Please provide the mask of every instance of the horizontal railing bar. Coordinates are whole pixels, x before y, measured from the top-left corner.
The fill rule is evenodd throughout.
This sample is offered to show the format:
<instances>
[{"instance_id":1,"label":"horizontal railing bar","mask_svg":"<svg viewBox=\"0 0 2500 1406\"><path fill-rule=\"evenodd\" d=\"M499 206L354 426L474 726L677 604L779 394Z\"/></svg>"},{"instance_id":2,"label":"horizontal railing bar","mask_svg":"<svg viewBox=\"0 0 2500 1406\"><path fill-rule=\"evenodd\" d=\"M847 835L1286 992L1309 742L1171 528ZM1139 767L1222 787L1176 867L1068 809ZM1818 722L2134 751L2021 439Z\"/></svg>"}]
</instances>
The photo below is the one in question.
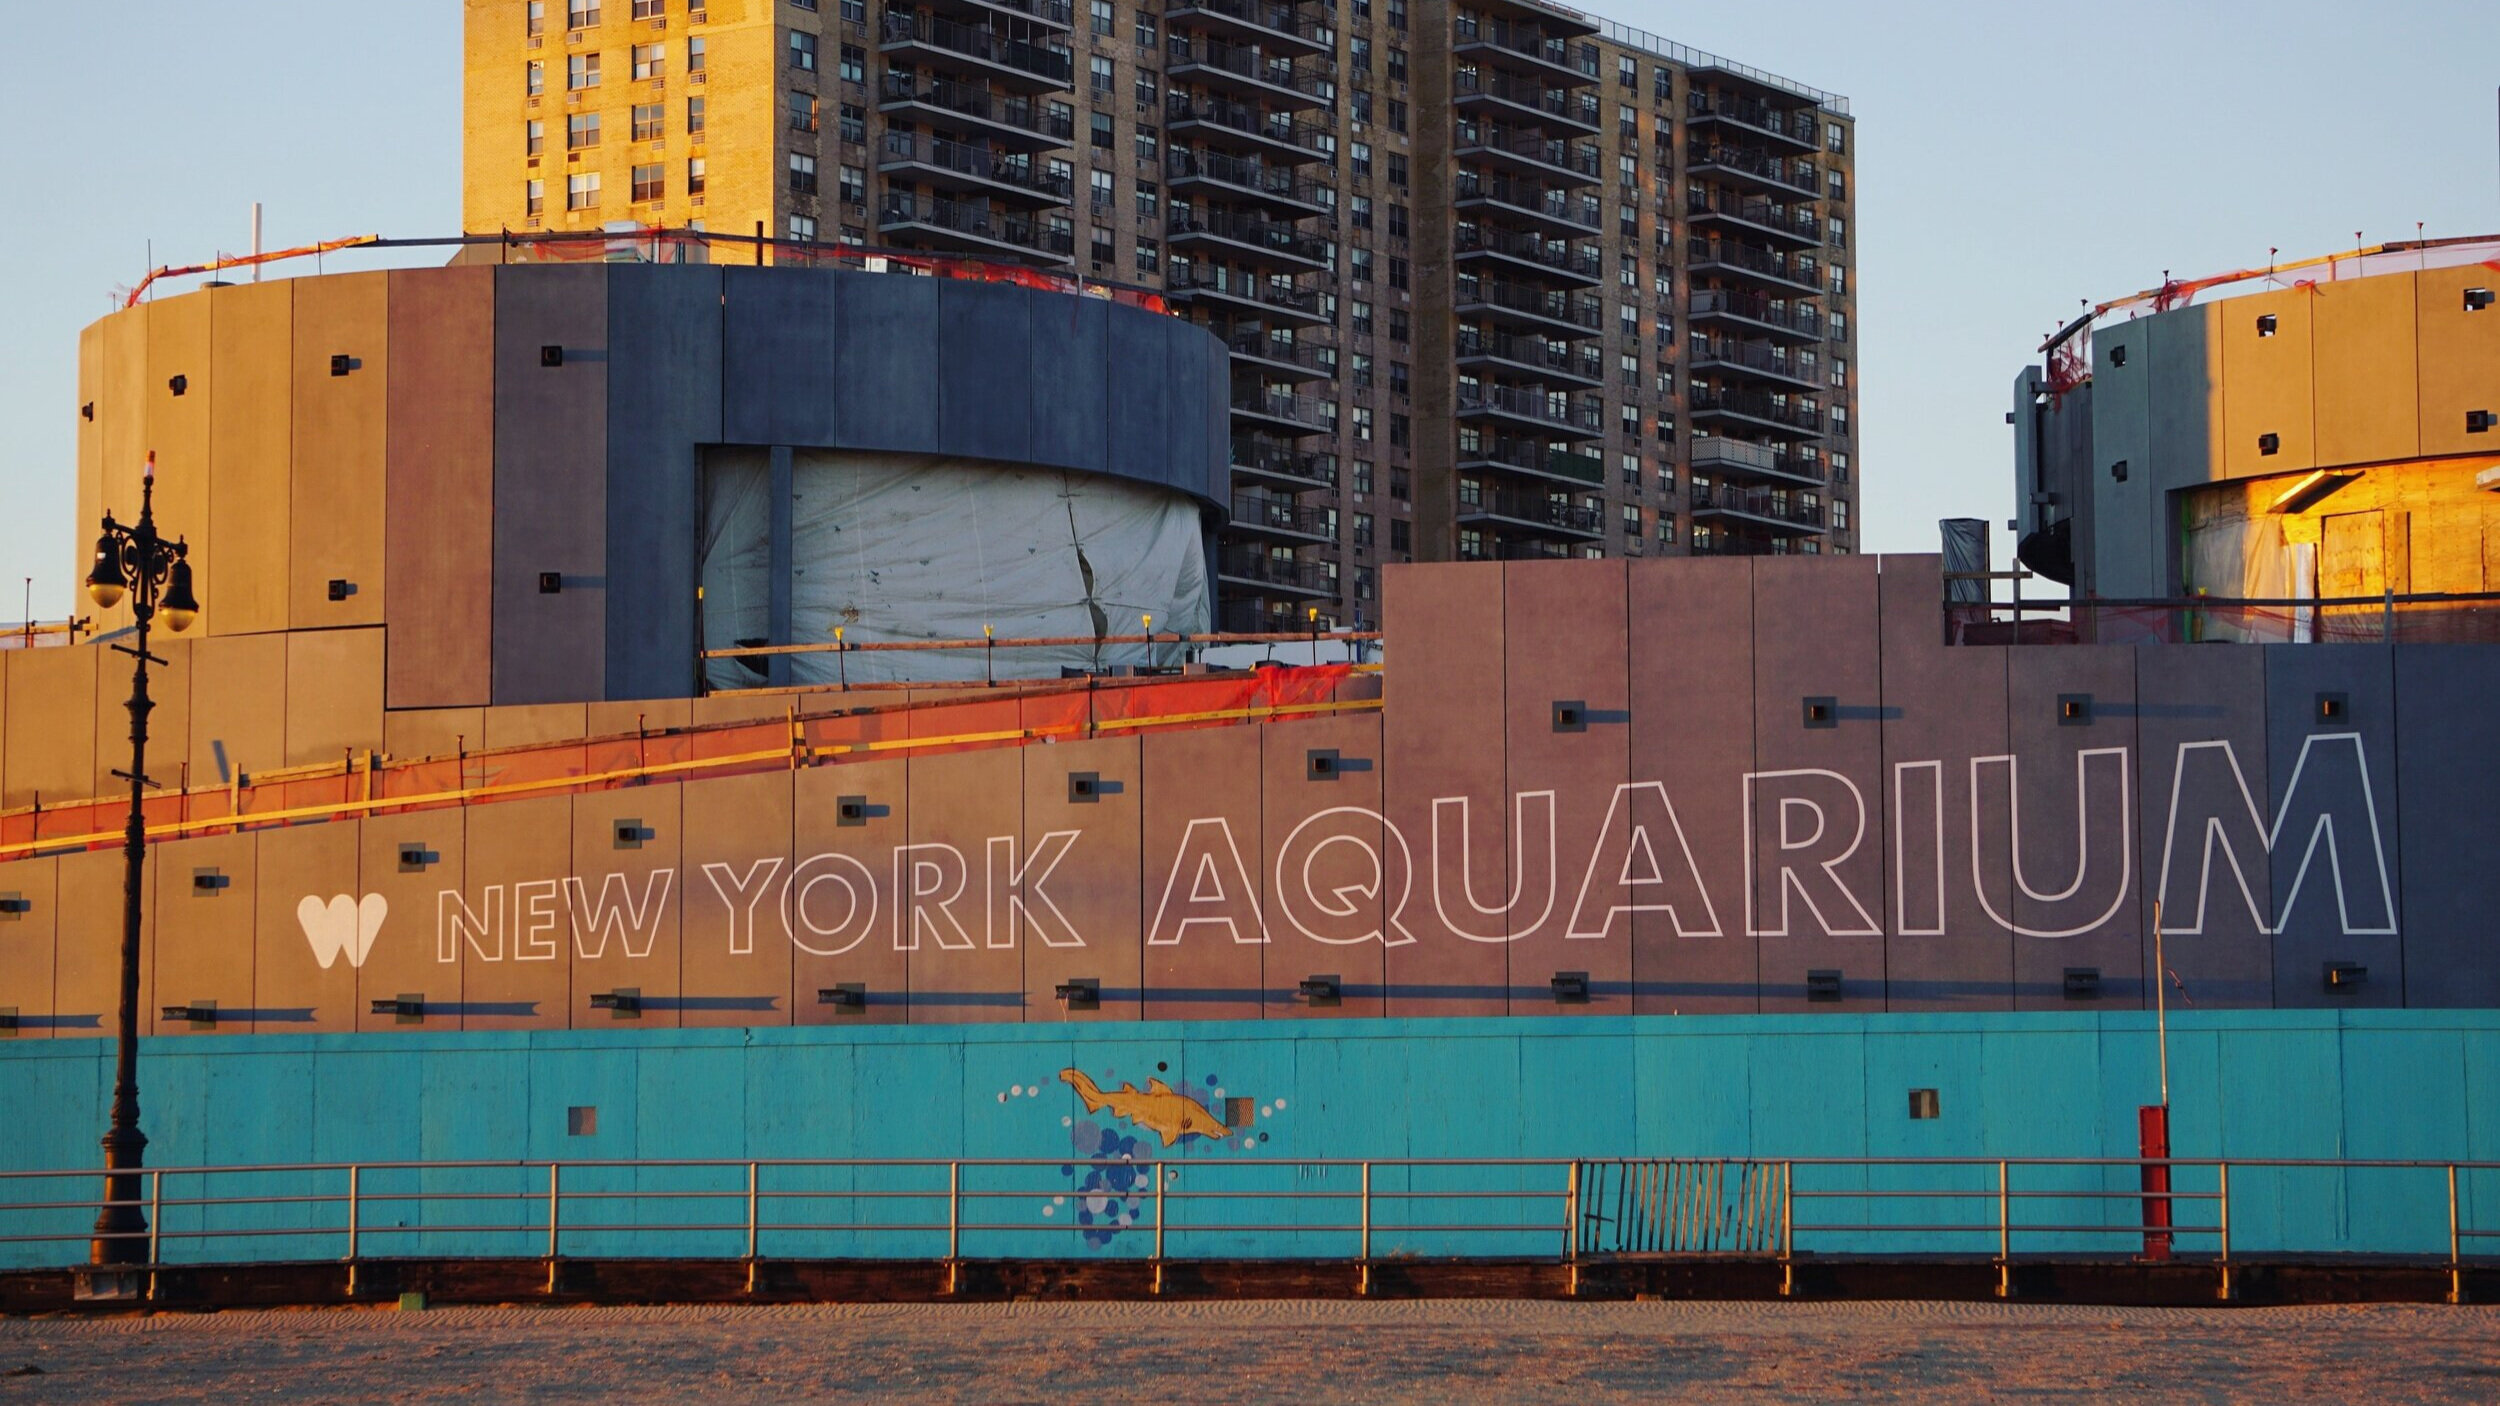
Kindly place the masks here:
<instances>
[{"instance_id":1,"label":"horizontal railing bar","mask_svg":"<svg viewBox=\"0 0 2500 1406\"><path fill-rule=\"evenodd\" d=\"M2110 1199L2130 1201L2155 1200L2222 1200L2220 1191L1999 1191L1995 1189L1805 1189L1799 1188L1788 1193L1793 1200L1824 1199Z\"/></svg>"},{"instance_id":2,"label":"horizontal railing bar","mask_svg":"<svg viewBox=\"0 0 2500 1406\"><path fill-rule=\"evenodd\" d=\"M1867 1225L1791 1223L1791 1235L1819 1234L1840 1234L1864 1236L1895 1234L1961 1234L1996 1236L2002 1227L1993 1222L1979 1224L1942 1224L1936 1225L1902 1224ZM2220 1235L2220 1228L2191 1226L2146 1227L2139 1224L2134 1226L2056 1227L2012 1227L2017 1232L2117 1234L2141 1236L2150 1231L2180 1235Z\"/></svg>"}]
</instances>

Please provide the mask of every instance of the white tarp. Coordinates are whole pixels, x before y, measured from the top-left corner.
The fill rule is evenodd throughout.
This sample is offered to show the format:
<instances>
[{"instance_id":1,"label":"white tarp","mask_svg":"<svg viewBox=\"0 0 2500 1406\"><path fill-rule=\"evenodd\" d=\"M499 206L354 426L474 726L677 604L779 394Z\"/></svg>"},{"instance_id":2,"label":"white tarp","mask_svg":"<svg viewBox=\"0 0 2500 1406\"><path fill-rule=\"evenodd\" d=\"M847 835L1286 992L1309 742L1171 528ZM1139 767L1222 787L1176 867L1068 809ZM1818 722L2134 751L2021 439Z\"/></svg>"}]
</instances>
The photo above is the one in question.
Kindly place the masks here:
<instances>
[{"instance_id":1,"label":"white tarp","mask_svg":"<svg viewBox=\"0 0 2500 1406\"><path fill-rule=\"evenodd\" d=\"M986 625L1000 638L1136 635L1150 614L1157 632L1207 630L1211 596L1198 506L1177 492L1109 477L932 456L802 450L793 459L792 643L831 643L839 625L847 643L980 638ZM769 459L762 450L716 450L707 458L701 567L704 648L717 649L768 640L771 579ZM992 662L979 650L792 655L792 682L980 679L991 662L998 677L1057 677L1062 668L1148 662L1144 645L998 649ZM711 660L705 674L716 688L762 684L761 661ZM1174 662L1177 646L1160 646L1155 662Z\"/></svg>"}]
</instances>

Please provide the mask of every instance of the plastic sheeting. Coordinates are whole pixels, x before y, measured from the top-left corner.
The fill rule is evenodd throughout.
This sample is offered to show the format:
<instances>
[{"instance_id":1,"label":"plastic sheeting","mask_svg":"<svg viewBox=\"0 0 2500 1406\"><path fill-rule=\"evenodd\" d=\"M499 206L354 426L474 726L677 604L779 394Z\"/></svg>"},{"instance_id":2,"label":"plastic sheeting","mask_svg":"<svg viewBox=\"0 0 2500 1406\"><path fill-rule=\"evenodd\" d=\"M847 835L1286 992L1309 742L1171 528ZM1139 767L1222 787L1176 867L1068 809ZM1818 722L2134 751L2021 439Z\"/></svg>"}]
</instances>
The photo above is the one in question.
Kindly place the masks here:
<instances>
[{"instance_id":1,"label":"plastic sheeting","mask_svg":"<svg viewBox=\"0 0 2500 1406\"><path fill-rule=\"evenodd\" d=\"M978 639L987 626L999 637L1087 637L1140 633L1144 615L1160 630L1200 632L1209 628L1211 595L1199 505L1177 492L1109 477L931 456L801 450L793 456L791 643L830 643L838 625L848 643ZM773 575L769 458L762 450L720 450L707 457L700 573L706 650L770 642ZM792 683L1057 677L1063 668L1143 662L1144 645L789 655ZM715 688L751 687L765 682L764 660L707 660L706 677Z\"/></svg>"}]
</instances>

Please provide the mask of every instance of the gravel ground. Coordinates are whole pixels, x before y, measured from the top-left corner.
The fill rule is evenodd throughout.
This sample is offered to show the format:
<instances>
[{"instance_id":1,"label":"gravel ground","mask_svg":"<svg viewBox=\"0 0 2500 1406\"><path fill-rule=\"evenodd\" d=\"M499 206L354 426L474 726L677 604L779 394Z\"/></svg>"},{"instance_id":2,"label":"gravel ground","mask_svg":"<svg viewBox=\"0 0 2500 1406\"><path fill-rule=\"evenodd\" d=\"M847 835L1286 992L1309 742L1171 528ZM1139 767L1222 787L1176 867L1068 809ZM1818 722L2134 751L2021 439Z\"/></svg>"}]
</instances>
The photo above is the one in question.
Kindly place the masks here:
<instances>
[{"instance_id":1,"label":"gravel ground","mask_svg":"<svg viewBox=\"0 0 2500 1406\"><path fill-rule=\"evenodd\" d=\"M538 1308L268 1312L0 1321L0 1403L266 1401L504 1402L735 1401L903 1396L930 1401L1058 1403L1135 1400L1150 1392L1200 1402L1295 1400L1616 1402L1782 1400L2366 1401L2375 1406L2412 1402L2500 1401L2500 1309L2388 1306L2169 1310L1947 1303L1740 1304L1431 1301L736 1308Z\"/></svg>"}]
</instances>

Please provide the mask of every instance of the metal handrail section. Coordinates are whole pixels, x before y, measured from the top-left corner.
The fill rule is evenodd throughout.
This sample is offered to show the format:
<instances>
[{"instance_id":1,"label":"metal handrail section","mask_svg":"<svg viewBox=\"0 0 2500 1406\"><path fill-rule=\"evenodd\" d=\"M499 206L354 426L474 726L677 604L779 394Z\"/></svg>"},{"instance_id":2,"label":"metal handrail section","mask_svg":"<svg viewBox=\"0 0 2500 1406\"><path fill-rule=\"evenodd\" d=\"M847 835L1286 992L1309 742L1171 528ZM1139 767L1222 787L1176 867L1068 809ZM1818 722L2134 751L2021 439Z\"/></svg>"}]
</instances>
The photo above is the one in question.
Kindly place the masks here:
<instances>
[{"instance_id":1,"label":"metal handrail section","mask_svg":"<svg viewBox=\"0 0 2500 1406\"><path fill-rule=\"evenodd\" d=\"M403 1257L429 1236L509 1237L544 1252L552 1293L558 1260L602 1258L591 1237L722 1236L741 1253L659 1257L744 1259L751 1268L769 1258L799 1258L788 1236L944 1237L944 1263L953 1268L991 1237L1040 1235L1040 1245L1089 1231L1103 1248L1120 1235L1149 1240L1158 1284L1164 1259L1241 1250L1203 1244L1208 1236L1250 1236L1276 1259L1351 1260L1367 1267L1392 1235L1387 1254L1520 1259L1522 1237L1553 1236L1555 1263L1638 1254L1704 1253L1776 1262L1791 1294L1800 1257L1952 1253L1938 1241L1983 1238L2007 1296L2019 1241L2046 1236L2210 1242L2195 1261L2218 1270L2222 1298L2233 1293L2232 1173L2279 1171L2437 1173L2446 1194L2445 1238L2407 1257L2448 1271L2451 1301L2461 1301L2469 1246L2500 1239L2500 1227L2472 1224L2471 1174L2500 1173L2500 1160L2011 1158L1565 1159L1542 1158L1253 1160L1189 1157L1111 1162L1069 1158L613 1159L328 1162L148 1168L140 1202L19 1198L16 1188L101 1179L95 1169L0 1170L0 1246L84 1245L98 1237L83 1220L106 1205L137 1204L150 1228L132 1235L130 1270L247 1262L253 1257L167 1260L166 1243L237 1247L277 1238L333 1240L352 1278L360 1260ZM2138 1172L2158 1165L2211 1189L2016 1184L2017 1175ZM217 1212L284 1205L318 1209L320 1224L214 1224ZM1801 1219L1801 1203L1867 1207L1911 1202L1912 1219ZM311 1178L333 1189L246 1187L231 1195L209 1195L216 1178ZM1055 1196L1069 1216L1010 1220L984 1208ZM2153 1208L2158 1201L2173 1215L2080 1219L2074 1205ZM1124 1206L1121 1219L1077 1220L1074 1207L1090 1195ZM1127 1181L1104 1189L1063 1181L1077 1167L1119 1172ZM722 1175L719 1185L645 1186L653 1173ZM509 1174L503 1190L443 1185L463 1174ZM1916 1217L1917 1210L1975 1202L1993 1212ZM838 1176L843 1185L767 1185L801 1175ZM483 1203L514 1208L503 1224L469 1209ZM1282 1204L1279 1221L1244 1214L1249 1206ZM848 1215L806 1216L805 1204L834 1203ZM21 1229L28 1216L49 1217L58 1229ZM630 1186L603 1185L601 1174L632 1176Z\"/></svg>"}]
</instances>

